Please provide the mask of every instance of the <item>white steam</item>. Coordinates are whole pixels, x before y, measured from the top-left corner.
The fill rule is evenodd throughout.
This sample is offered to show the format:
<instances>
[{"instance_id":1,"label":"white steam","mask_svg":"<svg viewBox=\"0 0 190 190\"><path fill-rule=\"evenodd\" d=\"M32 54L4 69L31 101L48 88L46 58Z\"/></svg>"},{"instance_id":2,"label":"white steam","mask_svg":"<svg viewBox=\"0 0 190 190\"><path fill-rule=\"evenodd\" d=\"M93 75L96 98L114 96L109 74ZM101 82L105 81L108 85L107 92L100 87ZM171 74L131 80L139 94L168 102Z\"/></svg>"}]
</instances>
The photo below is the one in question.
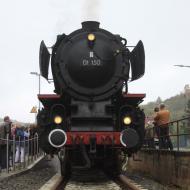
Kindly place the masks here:
<instances>
[{"instance_id":1,"label":"white steam","mask_svg":"<svg viewBox=\"0 0 190 190\"><path fill-rule=\"evenodd\" d=\"M85 21L90 21L88 20L94 21L98 21L99 19L100 2L100 1L101 0L84 0L82 8L82 20Z\"/></svg>"}]
</instances>

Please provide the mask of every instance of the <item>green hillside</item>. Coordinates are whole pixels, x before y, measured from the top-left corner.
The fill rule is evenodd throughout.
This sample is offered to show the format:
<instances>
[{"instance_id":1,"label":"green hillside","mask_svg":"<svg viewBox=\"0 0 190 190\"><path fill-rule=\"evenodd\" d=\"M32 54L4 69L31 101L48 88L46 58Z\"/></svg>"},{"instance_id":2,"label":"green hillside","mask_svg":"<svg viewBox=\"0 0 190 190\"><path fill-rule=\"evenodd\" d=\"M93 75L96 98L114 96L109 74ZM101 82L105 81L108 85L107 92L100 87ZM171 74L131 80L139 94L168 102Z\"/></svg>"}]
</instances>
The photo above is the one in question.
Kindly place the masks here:
<instances>
[{"instance_id":1,"label":"green hillside","mask_svg":"<svg viewBox=\"0 0 190 190\"><path fill-rule=\"evenodd\" d=\"M180 93L182 94L177 95L165 100L161 100L160 96L155 102L150 102L145 105L140 106L144 109L146 116L152 116L154 112L153 111L156 106L159 106L160 103L164 103L167 107L167 109L169 109L171 113L171 120L176 120L181 118L185 116L186 115L185 110L187 106L188 99L186 95L184 93Z\"/></svg>"}]
</instances>

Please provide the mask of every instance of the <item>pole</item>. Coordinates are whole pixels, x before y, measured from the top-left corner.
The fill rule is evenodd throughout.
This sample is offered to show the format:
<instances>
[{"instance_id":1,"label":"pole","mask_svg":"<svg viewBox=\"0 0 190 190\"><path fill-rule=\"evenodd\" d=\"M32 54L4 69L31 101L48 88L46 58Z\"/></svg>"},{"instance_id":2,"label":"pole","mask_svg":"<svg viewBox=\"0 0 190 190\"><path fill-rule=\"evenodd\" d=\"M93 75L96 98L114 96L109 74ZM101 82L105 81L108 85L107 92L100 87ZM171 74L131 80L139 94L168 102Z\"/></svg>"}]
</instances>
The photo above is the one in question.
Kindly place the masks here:
<instances>
[{"instance_id":1,"label":"pole","mask_svg":"<svg viewBox=\"0 0 190 190\"><path fill-rule=\"evenodd\" d=\"M9 134L7 134L6 137L6 170L8 174L9 172Z\"/></svg>"},{"instance_id":2,"label":"pole","mask_svg":"<svg viewBox=\"0 0 190 190\"><path fill-rule=\"evenodd\" d=\"M41 89L41 85L40 74L38 74L39 78L39 94L40 96ZM41 107L40 106L40 99L39 102L39 111Z\"/></svg>"},{"instance_id":3,"label":"pole","mask_svg":"<svg viewBox=\"0 0 190 190\"><path fill-rule=\"evenodd\" d=\"M35 124L37 124L37 113L33 114L35 115Z\"/></svg>"},{"instance_id":4,"label":"pole","mask_svg":"<svg viewBox=\"0 0 190 190\"><path fill-rule=\"evenodd\" d=\"M177 151L179 151L179 122L177 120Z\"/></svg>"},{"instance_id":5,"label":"pole","mask_svg":"<svg viewBox=\"0 0 190 190\"><path fill-rule=\"evenodd\" d=\"M15 156L16 148L15 135L13 137L13 159L12 157L13 163L13 171L15 171Z\"/></svg>"},{"instance_id":6,"label":"pole","mask_svg":"<svg viewBox=\"0 0 190 190\"><path fill-rule=\"evenodd\" d=\"M34 72L30 72L30 74L38 76L39 82L38 92L39 96L41 92L41 78L39 77L41 77L40 73ZM42 109L41 108L41 104L39 99L39 103L38 110Z\"/></svg>"}]
</instances>

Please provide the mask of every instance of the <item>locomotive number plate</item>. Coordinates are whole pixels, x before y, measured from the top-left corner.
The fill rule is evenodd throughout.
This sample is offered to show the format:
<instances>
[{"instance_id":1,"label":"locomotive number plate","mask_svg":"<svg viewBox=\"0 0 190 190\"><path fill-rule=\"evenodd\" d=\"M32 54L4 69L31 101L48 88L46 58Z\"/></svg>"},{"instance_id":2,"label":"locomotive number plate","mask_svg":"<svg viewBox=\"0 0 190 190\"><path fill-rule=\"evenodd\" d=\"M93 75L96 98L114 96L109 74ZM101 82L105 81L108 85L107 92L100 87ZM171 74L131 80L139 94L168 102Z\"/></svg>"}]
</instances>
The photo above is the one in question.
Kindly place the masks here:
<instances>
[{"instance_id":1,"label":"locomotive number plate","mask_svg":"<svg viewBox=\"0 0 190 190\"><path fill-rule=\"evenodd\" d=\"M101 60L99 59L83 59L82 62L82 66L101 66L102 64L101 65Z\"/></svg>"}]
</instances>

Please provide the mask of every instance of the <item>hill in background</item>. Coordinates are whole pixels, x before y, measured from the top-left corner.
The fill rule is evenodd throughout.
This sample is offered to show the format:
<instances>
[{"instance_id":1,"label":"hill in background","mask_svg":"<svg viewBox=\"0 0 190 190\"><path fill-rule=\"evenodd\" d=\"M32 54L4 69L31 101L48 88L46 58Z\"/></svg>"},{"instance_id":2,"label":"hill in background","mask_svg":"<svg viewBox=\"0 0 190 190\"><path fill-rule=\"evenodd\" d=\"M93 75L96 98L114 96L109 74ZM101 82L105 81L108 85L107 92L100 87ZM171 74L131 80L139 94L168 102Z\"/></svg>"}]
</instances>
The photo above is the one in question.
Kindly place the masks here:
<instances>
[{"instance_id":1,"label":"hill in background","mask_svg":"<svg viewBox=\"0 0 190 190\"><path fill-rule=\"evenodd\" d=\"M162 100L159 96L155 102L150 102L145 105L140 106L144 109L146 116L152 116L154 112L153 111L156 106L159 106L160 103L164 103L167 107L167 109L169 109L171 113L171 120L175 120L180 119L183 117L187 116L188 112L189 109L190 111L190 86L188 85L186 85L184 89L184 92L179 94L179 95L174 96L165 100Z\"/></svg>"}]
</instances>

